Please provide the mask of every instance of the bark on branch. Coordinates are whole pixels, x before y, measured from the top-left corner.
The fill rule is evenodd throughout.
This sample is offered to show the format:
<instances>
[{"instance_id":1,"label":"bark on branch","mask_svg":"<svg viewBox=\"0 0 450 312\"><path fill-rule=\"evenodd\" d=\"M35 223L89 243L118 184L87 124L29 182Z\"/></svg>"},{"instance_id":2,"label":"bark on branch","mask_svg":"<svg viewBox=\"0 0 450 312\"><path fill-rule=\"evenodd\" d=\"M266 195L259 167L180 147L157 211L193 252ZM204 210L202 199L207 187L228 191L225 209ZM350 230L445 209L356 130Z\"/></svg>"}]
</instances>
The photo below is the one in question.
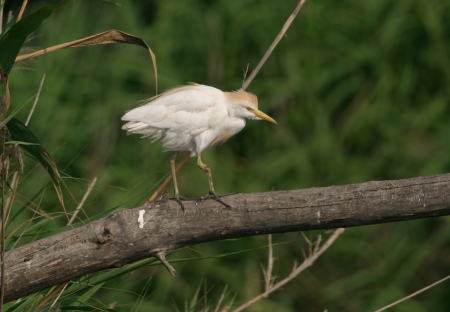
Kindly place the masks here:
<instances>
[{"instance_id":1,"label":"bark on branch","mask_svg":"<svg viewBox=\"0 0 450 312\"><path fill-rule=\"evenodd\" d=\"M232 237L240 237L272 233L357 226L372 224L446 215L450 214L450 174L399 180L370 182L357 184L298 190L234 195L224 198L233 208L227 209L220 204L212 200L199 203L185 202L186 211L182 211L177 203L169 200L131 209L120 209L109 216L84 226L45 238L12 250L6 253L6 287L5 300L10 301L57 284L108 268L118 267L145 258L153 256L163 260L166 252L185 246Z\"/></svg>"}]
</instances>

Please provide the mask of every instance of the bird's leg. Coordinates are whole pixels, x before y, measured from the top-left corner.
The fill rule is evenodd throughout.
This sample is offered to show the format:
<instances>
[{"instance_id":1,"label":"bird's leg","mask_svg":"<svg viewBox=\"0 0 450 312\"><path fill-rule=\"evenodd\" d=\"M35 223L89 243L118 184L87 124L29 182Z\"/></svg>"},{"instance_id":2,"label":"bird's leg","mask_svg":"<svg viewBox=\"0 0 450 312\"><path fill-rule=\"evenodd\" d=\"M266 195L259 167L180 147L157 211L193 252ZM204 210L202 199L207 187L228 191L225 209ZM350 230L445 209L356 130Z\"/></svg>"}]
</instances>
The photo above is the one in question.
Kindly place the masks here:
<instances>
[{"instance_id":1,"label":"bird's leg","mask_svg":"<svg viewBox=\"0 0 450 312\"><path fill-rule=\"evenodd\" d=\"M198 156L197 163L198 167L200 168L206 173L208 180L209 187L211 195L213 195L217 194L214 189L213 181L212 180L211 171L210 167L203 163L200 156Z\"/></svg>"},{"instance_id":2,"label":"bird's leg","mask_svg":"<svg viewBox=\"0 0 450 312\"><path fill-rule=\"evenodd\" d=\"M209 194L214 197L212 198L217 201L223 205L227 208L231 208L232 207L221 200L220 199L221 195L219 194L215 191L212 179L210 167L203 163L201 159L200 154L197 159L197 164L206 174L208 179L209 189Z\"/></svg>"},{"instance_id":3,"label":"bird's leg","mask_svg":"<svg viewBox=\"0 0 450 312\"><path fill-rule=\"evenodd\" d=\"M182 201L181 197L179 193L176 175L176 168L175 166L176 158L178 154L178 152L175 152L170 161L170 167L172 176L174 191L174 198L179 204L181 207L183 211L184 209L184 205L182 202Z\"/></svg>"}]
</instances>

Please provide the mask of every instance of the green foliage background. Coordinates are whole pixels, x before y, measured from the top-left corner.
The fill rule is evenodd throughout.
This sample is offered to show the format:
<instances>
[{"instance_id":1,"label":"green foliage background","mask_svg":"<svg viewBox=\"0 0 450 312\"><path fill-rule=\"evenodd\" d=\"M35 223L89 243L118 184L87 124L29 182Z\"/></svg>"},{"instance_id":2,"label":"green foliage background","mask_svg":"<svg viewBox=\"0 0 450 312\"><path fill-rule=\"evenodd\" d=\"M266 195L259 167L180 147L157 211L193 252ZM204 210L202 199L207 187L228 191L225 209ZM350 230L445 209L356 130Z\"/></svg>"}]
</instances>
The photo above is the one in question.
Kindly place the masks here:
<instances>
[{"instance_id":1,"label":"green foliage background","mask_svg":"<svg viewBox=\"0 0 450 312\"><path fill-rule=\"evenodd\" d=\"M261 109L277 120L279 125L250 121L244 130L226 143L205 152L202 158L211 168L218 192L253 192L326 186L377 180L406 178L450 172L450 2L441 0L367 1L352 0L332 1L308 0L300 14L248 90L258 95ZM46 78L39 102L29 127L52 154L75 198L80 201L90 179L97 175L99 181L84 208L91 219L120 207L133 207L149 196L168 171L170 153L162 153L160 145L123 133L120 117L140 101L154 95L154 81L151 62L144 49L125 45L108 45L59 51L16 66L10 74L12 108L25 104L18 117L24 120L44 72ZM297 0L185 1L83 1L77 0L51 16L26 44L27 49L39 49L114 28L144 38L157 56L160 90L191 82L213 85L225 91L240 88L245 67L254 68L296 5ZM314 266L279 292L252 307L249 311L372 311L448 275L450 270L448 217L349 229ZM71 305L85 294L84 306L130 311L206 310L217 303L224 286L229 285L224 302L242 303L261 292L264 284L260 266L266 262L266 236L204 244L175 252L168 259L202 258L174 263L179 276L172 278L162 267L148 266L106 281L99 289L88 287L61 298L63 305ZM65 222L57 199L46 175L31 160L26 162L26 169L19 188L21 195L14 208L21 213L8 224L10 234L34 216L33 209L24 198L31 199L56 219L39 225L39 217L21 244L61 229ZM295 259L300 262L307 247L298 233L275 235L275 275L282 277L289 272ZM395 307L391 311L442 311L450 309L448 282ZM207 180L191 160L179 174L180 190L186 196L201 196L207 192ZM73 211L77 205L66 192L67 209ZM27 10L32 11L47 3L35 1ZM305 234L312 238L324 231Z\"/></svg>"}]
</instances>

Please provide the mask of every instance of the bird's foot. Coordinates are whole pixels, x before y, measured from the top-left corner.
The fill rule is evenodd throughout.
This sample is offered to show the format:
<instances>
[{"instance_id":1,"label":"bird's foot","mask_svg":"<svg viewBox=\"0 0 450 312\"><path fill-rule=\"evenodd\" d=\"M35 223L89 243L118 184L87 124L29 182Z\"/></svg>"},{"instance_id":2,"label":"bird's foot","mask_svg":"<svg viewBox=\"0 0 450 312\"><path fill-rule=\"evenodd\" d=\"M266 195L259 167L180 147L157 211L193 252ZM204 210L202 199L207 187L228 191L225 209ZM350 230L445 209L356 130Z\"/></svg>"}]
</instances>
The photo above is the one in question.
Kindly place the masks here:
<instances>
[{"instance_id":1,"label":"bird's foot","mask_svg":"<svg viewBox=\"0 0 450 312\"><path fill-rule=\"evenodd\" d=\"M232 208L232 206L226 203L219 198L223 197L238 194L237 192L228 193L224 194L220 194L214 191L210 191L209 194L199 199L199 202L204 201L210 199L214 200L218 202L227 208Z\"/></svg>"},{"instance_id":2,"label":"bird's foot","mask_svg":"<svg viewBox=\"0 0 450 312\"><path fill-rule=\"evenodd\" d=\"M201 202L211 199L216 201L218 202L227 208L232 208L232 206L226 203L220 199L222 197L239 194L236 192L228 193L224 194L220 194L214 191L214 192L210 191L208 195L202 197L196 198L189 198L179 195L174 197L168 198L171 200L175 200L180 206L183 211L185 211L185 207L184 206L183 201L194 201L198 203Z\"/></svg>"},{"instance_id":3,"label":"bird's foot","mask_svg":"<svg viewBox=\"0 0 450 312\"><path fill-rule=\"evenodd\" d=\"M184 210L185 212L185 207L183 203L183 201L191 201L194 199L187 198L178 194L179 195L175 195L175 197L168 198L171 200L175 200L180 206L183 212Z\"/></svg>"}]
</instances>

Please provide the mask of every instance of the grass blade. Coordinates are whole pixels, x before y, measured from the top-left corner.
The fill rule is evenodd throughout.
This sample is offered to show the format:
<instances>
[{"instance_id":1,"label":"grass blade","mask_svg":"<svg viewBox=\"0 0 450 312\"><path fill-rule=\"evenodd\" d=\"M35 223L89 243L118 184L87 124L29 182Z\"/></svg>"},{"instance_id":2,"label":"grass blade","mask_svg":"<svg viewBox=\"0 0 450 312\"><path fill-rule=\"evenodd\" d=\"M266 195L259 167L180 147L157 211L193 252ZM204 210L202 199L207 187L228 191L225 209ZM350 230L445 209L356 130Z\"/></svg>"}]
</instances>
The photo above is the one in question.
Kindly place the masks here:
<instances>
[{"instance_id":1,"label":"grass blade","mask_svg":"<svg viewBox=\"0 0 450 312\"><path fill-rule=\"evenodd\" d=\"M38 139L29 129L26 125L16 118L11 118L7 124L7 127L13 140L23 142L26 144L20 144L21 148L37 161L43 167L50 177L57 194L60 202L64 209L64 203L61 185L63 182L55 162L48 151L44 147Z\"/></svg>"}]
</instances>

